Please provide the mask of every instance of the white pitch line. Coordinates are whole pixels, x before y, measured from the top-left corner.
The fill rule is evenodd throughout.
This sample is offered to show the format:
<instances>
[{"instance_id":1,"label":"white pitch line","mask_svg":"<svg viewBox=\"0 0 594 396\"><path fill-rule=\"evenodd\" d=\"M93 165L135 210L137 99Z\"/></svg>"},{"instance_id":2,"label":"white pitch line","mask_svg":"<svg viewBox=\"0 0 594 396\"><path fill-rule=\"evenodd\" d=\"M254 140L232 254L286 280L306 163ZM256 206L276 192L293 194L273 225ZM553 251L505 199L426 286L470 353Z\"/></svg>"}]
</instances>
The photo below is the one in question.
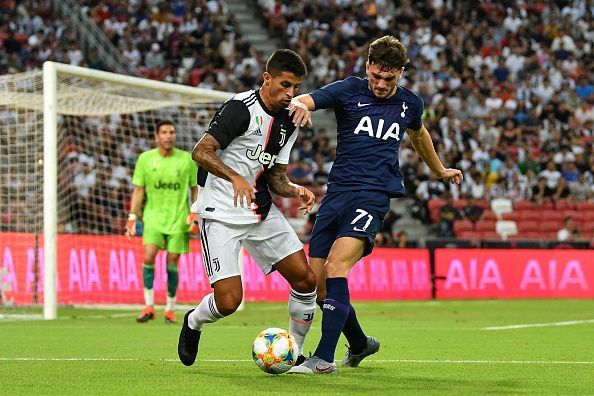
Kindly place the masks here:
<instances>
[{"instance_id":1,"label":"white pitch line","mask_svg":"<svg viewBox=\"0 0 594 396\"><path fill-rule=\"evenodd\" d=\"M481 330L505 330L526 328L541 327L566 326L573 325L594 323L594 318L589 320L583 320L567 321L559 322L543 323L523 324L503 326L499 326L485 327Z\"/></svg>"},{"instance_id":2,"label":"white pitch line","mask_svg":"<svg viewBox=\"0 0 594 396\"><path fill-rule=\"evenodd\" d=\"M113 319L122 318L133 317L137 315L137 313L114 313L116 314L96 315L65 316L59 316L56 320L88 319ZM9 322L22 321L36 321L43 320L43 314L0 314L0 324Z\"/></svg>"},{"instance_id":3,"label":"white pitch line","mask_svg":"<svg viewBox=\"0 0 594 396\"><path fill-rule=\"evenodd\" d=\"M385 363L408 364L428 363L433 364L504 364L519 365L523 364L528 365L594 365L594 361L553 361L531 360L440 360L418 359L402 359L398 360L390 359L367 359L366 362L371 363ZM75 358L46 358L24 357L6 358L0 357L0 361L62 361L66 362L77 361L86 361L93 362L102 361L109 362L132 361L146 361L151 359L127 358ZM252 362L252 359L204 359L197 362L231 363L237 363ZM179 362L179 359L158 359L159 361L172 362Z\"/></svg>"}]
</instances>

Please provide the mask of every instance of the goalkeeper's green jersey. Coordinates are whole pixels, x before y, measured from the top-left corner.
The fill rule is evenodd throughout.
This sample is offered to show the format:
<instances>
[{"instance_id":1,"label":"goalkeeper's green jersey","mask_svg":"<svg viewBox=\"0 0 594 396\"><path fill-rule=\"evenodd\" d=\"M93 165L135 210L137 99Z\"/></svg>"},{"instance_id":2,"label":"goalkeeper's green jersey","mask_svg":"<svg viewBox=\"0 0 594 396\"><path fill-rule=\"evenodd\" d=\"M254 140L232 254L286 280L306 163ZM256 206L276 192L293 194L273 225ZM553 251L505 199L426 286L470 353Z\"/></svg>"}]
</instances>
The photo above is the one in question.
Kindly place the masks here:
<instances>
[{"instance_id":1,"label":"goalkeeper's green jersey","mask_svg":"<svg viewBox=\"0 0 594 396\"><path fill-rule=\"evenodd\" d=\"M171 156L163 157L156 148L143 153L139 157L135 167L132 183L145 188L146 202L142 216L143 228L167 234L175 234L189 231L189 226L184 223L189 213L189 194L188 189L197 186L197 167L190 154L184 151L174 148Z\"/></svg>"}]
</instances>

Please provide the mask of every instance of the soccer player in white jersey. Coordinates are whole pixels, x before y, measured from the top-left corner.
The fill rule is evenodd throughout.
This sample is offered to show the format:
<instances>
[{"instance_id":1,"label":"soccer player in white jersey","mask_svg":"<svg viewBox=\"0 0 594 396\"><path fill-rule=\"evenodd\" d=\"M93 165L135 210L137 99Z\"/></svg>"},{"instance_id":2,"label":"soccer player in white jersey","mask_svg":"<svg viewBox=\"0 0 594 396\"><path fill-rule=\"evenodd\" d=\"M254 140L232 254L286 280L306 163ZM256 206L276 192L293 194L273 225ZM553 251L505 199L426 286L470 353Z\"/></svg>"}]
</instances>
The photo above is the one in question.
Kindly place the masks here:
<instances>
[{"instance_id":1,"label":"soccer player in white jersey","mask_svg":"<svg viewBox=\"0 0 594 396\"><path fill-rule=\"evenodd\" d=\"M309 266L300 241L292 228L272 202L271 191L283 197L295 197L301 199L304 213L309 213L315 201L313 193L301 186L291 183L286 174L291 149L297 137L298 129L291 121L287 107L300 87L307 68L299 55L290 50L278 50L268 58L262 88L237 94L222 105L213 118L206 132L194 149L192 155L199 165L198 177L199 195L192 209L199 217L202 250L205 270L214 291L206 296L196 308L186 313L178 342L178 355L183 365L190 366L196 359L201 333L205 324L214 322L235 312L243 297L241 275L238 263L241 246L247 250L265 274L277 270L291 285L288 307L290 317L289 330L298 341L300 353L300 361L304 360L301 349L306 335L311 325L316 308L316 278Z\"/></svg>"},{"instance_id":2,"label":"soccer player in white jersey","mask_svg":"<svg viewBox=\"0 0 594 396\"><path fill-rule=\"evenodd\" d=\"M356 367L366 357L379 351L379 340L364 334L350 300L347 277L352 267L363 257L371 253L375 237L390 206L390 198L403 196L404 188L398 161L399 147L405 132L409 135L412 145L421 158L440 179L460 184L463 177L459 169L446 169L435 152L430 135L422 123L423 101L418 95L397 84L408 61L406 48L399 40L391 36L384 36L371 43L366 64L367 78L349 77L295 98L290 111L297 126L307 123L314 109L333 108L336 114L338 139L337 156L328 178L328 187L317 214L309 245L310 264L318 278L318 301L323 309L322 336L314 355L301 365L293 367L290 372L308 374L323 374L337 372L334 357L340 333L344 333L349 343L347 354L343 362L343 366Z\"/></svg>"}]
</instances>

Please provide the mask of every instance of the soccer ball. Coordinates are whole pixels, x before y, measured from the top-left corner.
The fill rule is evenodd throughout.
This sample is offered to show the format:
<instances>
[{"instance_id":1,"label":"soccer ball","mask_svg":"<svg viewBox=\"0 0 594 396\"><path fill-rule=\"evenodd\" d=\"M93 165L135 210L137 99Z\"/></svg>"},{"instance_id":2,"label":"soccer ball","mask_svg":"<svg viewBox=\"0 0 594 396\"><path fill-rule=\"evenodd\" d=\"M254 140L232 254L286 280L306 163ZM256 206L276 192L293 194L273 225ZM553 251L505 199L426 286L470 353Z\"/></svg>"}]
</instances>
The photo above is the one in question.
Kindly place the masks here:
<instances>
[{"instance_id":1,"label":"soccer ball","mask_svg":"<svg viewBox=\"0 0 594 396\"><path fill-rule=\"evenodd\" d=\"M288 331L278 328L269 328L264 330L255 338L252 351L253 360L260 369L267 373L274 374L281 374L289 370L295 363L298 357L298 348L296 340Z\"/></svg>"}]
</instances>

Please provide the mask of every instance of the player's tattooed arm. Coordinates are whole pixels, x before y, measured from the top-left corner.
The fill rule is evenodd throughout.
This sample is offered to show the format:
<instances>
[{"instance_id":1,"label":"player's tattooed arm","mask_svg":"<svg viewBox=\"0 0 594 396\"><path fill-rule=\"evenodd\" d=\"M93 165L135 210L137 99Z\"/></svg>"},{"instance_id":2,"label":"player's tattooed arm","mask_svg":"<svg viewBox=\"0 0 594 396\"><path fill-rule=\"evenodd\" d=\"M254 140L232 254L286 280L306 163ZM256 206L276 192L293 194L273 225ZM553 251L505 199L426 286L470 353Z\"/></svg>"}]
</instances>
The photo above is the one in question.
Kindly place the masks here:
<instances>
[{"instance_id":1,"label":"player's tattooed arm","mask_svg":"<svg viewBox=\"0 0 594 396\"><path fill-rule=\"evenodd\" d=\"M291 182L290 181L286 173L287 165L283 164L275 164L272 168L268 176L268 182L270 190L276 194L280 196L290 198L294 198L298 197L298 188L299 186Z\"/></svg>"},{"instance_id":2,"label":"player's tattooed arm","mask_svg":"<svg viewBox=\"0 0 594 396\"><path fill-rule=\"evenodd\" d=\"M275 164L268 175L268 184L271 191L280 196L290 198L300 198L302 205L298 208L304 210L304 215L310 212L315 202L315 195L310 191L304 187L291 182L286 174L287 166L286 164Z\"/></svg>"},{"instance_id":3,"label":"player's tattooed arm","mask_svg":"<svg viewBox=\"0 0 594 396\"><path fill-rule=\"evenodd\" d=\"M437 175L440 179L458 184L462 182L463 176L460 170L445 168L438 156L436 152L430 135L426 128L422 125L420 129L415 131L407 128L407 134L409 135L411 143L414 149L435 175Z\"/></svg>"},{"instance_id":4,"label":"player's tattooed arm","mask_svg":"<svg viewBox=\"0 0 594 396\"><path fill-rule=\"evenodd\" d=\"M205 133L204 135L196 145L193 150L192 157L203 169L214 175L229 181L232 183L234 191L234 203L236 207L238 201L243 208L244 198L248 208L255 199L254 189L248 181L234 170L222 162L215 153L221 148L220 144L210 133Z\"/></svg>"}]
</instances>

